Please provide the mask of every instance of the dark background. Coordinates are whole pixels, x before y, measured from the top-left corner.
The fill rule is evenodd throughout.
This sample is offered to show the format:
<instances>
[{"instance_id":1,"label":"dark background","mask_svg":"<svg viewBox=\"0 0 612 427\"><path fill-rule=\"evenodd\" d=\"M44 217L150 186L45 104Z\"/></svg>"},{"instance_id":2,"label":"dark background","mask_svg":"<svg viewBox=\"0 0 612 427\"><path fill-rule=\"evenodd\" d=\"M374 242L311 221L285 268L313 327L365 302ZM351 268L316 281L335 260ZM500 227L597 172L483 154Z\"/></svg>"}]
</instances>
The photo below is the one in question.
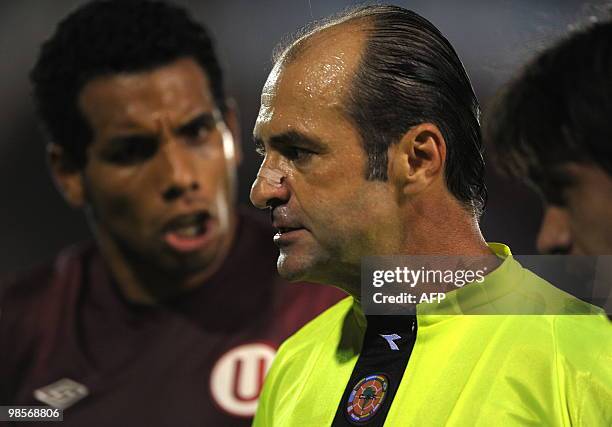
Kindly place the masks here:
<instances>
[{"instance_id":1,"label":"dark background","mask_svg":"<svg viewBox=\"0 0 612 427\"><path fill-rule=\"evenodd\" d=\"M66 206L48 177L44 155L44 142L32 112L27 75L35 59L41 42L50 35L58 21L83 1L71 0L1 0L0 5L0 234L0 274L21 270L49 258L64 245L90 237L83 215ZM497 89L533 55L565 33L576 23L583 23L604 14L605 1L466 0L458 1L415 0L392 2L418 12L433 22L448 38L455 47L466 67L481 103L484 108ZM225 68L228 93L235 98L240 109L243 134L244 161L240 171L240 201L248 204L248 192L260 161L253 151L250 134L259 108L259 94L271 66L271 50L282 37L311 21L339 11L358 2L335 0L255 1L243 0L209 1L176 1L185 6L210 29L216 41L218 53ZM534 241L541 214L538 198L527 189L517 183L500 180L490 166L487 178L490 198L487 211L481 221L486 240L508 243L516 254L535 253Z\"/></svg>"}]
</instances>

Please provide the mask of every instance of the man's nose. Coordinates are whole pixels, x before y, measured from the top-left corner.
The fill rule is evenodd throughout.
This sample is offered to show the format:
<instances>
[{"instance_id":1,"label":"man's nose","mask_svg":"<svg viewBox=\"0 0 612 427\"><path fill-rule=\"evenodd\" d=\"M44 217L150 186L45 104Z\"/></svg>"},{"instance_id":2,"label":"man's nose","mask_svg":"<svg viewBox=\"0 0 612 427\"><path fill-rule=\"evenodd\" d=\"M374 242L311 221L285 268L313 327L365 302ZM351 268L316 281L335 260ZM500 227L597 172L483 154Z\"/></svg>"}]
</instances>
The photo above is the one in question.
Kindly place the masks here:
<instances>
[{"instance_id":1,"label":"man's nose","mask_svg":"<svg viewBox=\"0 0 612 427\"><path fill-rule=\"evenodd\" d=\"M181 141L172 137L166 137L160 148L164 164L163 175L164 184L162 188L162 196L167 201L172 201L190 192L199 190L200 184L197 171L193 157L194 155Z\"/></svg>"},{"instance_id":2,"label":"man's nose","mask_svg":"<svg viewBox=\"0 0 612 427\"><path fill-rule=\"evenodd\" d=\"M264 209L268 207L272 207L287 202L289 197L289 190L284 176L279 172L268 168L264 163L260 169L255 181L253 182L250 194L250 199L253 205L260 209Z\"/></svg>"},{"instance_id":3,"label":"man's nose","mask_svg":"<svg viewBox=\"0 0 612 427\"><path fill-rule=\"evenodd\" d=\"M554 206L547 206L544 211L544 215L537 238L537 248L540 253L550 254L559 253L568 253L572 245L572 240L569 216L565 208Z\"/></svg>"}]
</instances>

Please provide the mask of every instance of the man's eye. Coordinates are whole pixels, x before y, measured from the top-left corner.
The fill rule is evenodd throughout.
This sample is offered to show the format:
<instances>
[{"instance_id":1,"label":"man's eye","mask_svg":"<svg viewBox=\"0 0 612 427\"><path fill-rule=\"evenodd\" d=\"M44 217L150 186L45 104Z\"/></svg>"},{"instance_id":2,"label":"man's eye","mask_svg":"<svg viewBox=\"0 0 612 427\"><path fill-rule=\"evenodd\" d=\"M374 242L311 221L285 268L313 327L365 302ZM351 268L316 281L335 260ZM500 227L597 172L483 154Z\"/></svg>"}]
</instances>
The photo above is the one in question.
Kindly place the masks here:
<instances>
[{"instance_id":1,"label":"man's eye","mask_svg":"<svg viewBox=\"0 0 612 427\"><path fill-rule=\"evenodd\" d=\"M289 160L296 161L303 161L309 159L315 152L303 148L297 147L288 147L285 151L285 155Z\"/></svg>"},{"instance_id":2,"label":"man's eye","mask_svg":"<svg viewBox=\"0 0 612 427\"><path fill-rule=\"evenodd\" d=\"M559 207L566 207L568 203L568 193L576 184L575 178L559 167L534 170L530 171L530 179L540 193L542 197L548 204Z\"/></svg>"},{"instance_id":3,"label":"man's eye","mask_svg":"<svg viewBox=\"0 0 612 427\"><path fill-rule=\"evenodd\" d=\"M567 182L561 182L547 181L540 184L540 190L545 201L550 204L555 206L562 207L567 206L567 191L571 184Z\"/></svg>"},{"instance_id":4,"label":"man's eye","mask_svg":"<svg viewBox=\"0 0 612 427\"><path fill-rule=\"evenodd\" d=\"M565 195L562 191L545 191L543 195L544 199L548 204L559 207L565 207L567 204L567 199Z\"/></svg>"},{"instance_id":5,"label":"man's eye","mask_svg":"<svg viewBox=\"0 0 612 427\"><path fill-rule=\"evenodd\" d=\"M571 191L577 184L576 180L571 176L567 174L555 174L547 181L546 188L547 191L545 195L550 204L563 207L568 205L568 198Z\"/></svg>"},{"instance_id":6,"label":"man's eye","mask_svg":"<svg viewBox=\"0 0 612 427\"><path fill-rule=\"evenodd\" d=\"M204 124L194 124L183 129L181 133L188 139L192 141L201 142L205 141L208 137L210 133L210 129Z\"/></svg>"},{"instance_id":7,"label":"man's eye","mask_svg":"<svg viewBox=\"0 0 612 427\"><path fill-rule=\"evenodd\" d=\"M152 157L155 153L157 149L157 144L129 144L123 147L111 150L104 155L110 162L122 165L128 165L138 163L146 160Z\"/></svg>"}]
</instances>

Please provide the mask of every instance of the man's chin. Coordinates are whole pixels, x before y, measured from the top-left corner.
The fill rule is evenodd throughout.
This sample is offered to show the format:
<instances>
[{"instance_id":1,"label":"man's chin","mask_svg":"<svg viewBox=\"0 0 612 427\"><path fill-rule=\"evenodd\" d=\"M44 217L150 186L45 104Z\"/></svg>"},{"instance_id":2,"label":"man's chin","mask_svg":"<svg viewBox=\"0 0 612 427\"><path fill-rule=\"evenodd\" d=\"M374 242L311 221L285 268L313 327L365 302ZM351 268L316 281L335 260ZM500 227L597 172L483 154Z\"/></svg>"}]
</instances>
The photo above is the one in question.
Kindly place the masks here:
<instances>
[{"instance_id":1,"label":"man's chin","mask_svg":"<svg viewBox=\"0 0 612 427\"><path fill-rule=\"evenodd\" d=\"M279 274L283 279L294 282L295 281L308 281L308 277L311 276L312 266L305 258L284 254L282 250L277 261L277 269Z\"/></svg>"},{"instance_id":2,"label":"man's chin","mask_svg":"<svg viewBox=\"0 0 612 427\"><path fill-rule=\"evenodd\" d=\"M303 270L298 269L290 267L283 263L279 260L277 263L277 269L280 276L284 279L288 281L294 282L299 281L304 281L305 273Z\"/></svg>"},{"instance_id":3,"label":"man's chin","mask_svg":"<svg viewBox=\"0 0 612 427\"><path fill-rule=\"evenodd\" d=\"M155 260L157 267L168 274L181 275L192 274L207 270L215 263L216 259L215 252L207 248L202 250L181 253L165 248L150 257Z\"/></svg>"}]
</instances>

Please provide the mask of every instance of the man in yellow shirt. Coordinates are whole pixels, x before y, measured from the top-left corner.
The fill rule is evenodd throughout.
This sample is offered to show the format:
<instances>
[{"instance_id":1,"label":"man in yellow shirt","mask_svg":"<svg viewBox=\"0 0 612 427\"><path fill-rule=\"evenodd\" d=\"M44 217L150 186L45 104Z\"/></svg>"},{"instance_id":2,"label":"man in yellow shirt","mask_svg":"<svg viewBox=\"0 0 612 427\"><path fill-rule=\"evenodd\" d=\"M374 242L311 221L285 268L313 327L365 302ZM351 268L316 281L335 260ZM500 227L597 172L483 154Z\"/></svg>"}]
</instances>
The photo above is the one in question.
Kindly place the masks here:
<instances>
[{"instance_id":1,"label":"man in yellow shirt","mask_svg":"<svg viewBox=\"0 0 612 427\"><path fill-rule=\"evenodd\" d=\"M267 378L255 421L255 426L446 425L609 425L612 421L612 335L603 314L583 315L597 310L561 292L519 265L505 246L485 243L477 223L485 201L478 104L467 75L451 45L431 23L414 13L395 6L367 6L321 24L280 50L262 93L260 112L253 135L264 158L250 197L257 207L270 208L280 254L277 265L281 275L292 280L306 280L336 285L351 296L315 319L283 344ZM362 256L373 255L454 255L483 257L492 271L484 280L447 293L442 304L418 304L415 316L365 316L361 308L360 270ZM548 300L561 302L552 315L462 315L455 306L481 313L479 307L525 301L526 305L548 304Z\"/></svg>"}]
</instances>

